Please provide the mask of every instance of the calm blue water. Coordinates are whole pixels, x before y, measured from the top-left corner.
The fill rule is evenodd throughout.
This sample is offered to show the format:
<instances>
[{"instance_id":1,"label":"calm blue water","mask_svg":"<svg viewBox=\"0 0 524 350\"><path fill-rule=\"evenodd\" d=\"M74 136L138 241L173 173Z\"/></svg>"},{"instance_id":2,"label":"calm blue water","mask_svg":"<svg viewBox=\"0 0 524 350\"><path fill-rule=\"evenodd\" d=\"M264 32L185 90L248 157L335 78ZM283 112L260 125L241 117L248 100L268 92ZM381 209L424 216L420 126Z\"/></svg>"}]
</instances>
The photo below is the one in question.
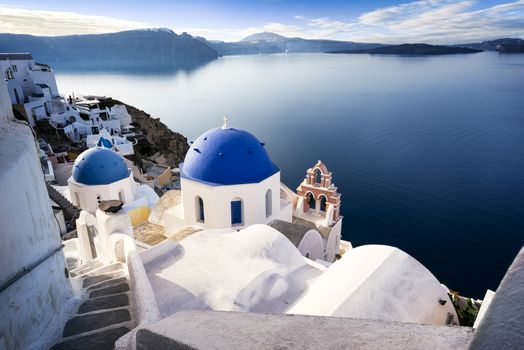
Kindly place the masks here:
<instances>
[{"instance_id":1,"label":"calm blue water","mask_svg":"<svg viewBox=\"0 0 524 350\"><path fill-rule=\"evenodd\" d=\"M495 289L512 260L524 242L524 55L499 55L495 53L433 57L410 57L310 54L226 57L198 67L162 72L68 72L57 70L59 87L63 93L106 94L143 109L192 140L207 129L221 125L224 113L228 114L231 125L249 130L264 142L274 162L281 168L283 181L294 189L303 178L307 168L322 158L334 175L334 181L342 194L343 236L355 245L377 243L397 246L412 255L430 269L440 281L463 294L481 298L487 288Z\"/></svg>"}]
</instances>

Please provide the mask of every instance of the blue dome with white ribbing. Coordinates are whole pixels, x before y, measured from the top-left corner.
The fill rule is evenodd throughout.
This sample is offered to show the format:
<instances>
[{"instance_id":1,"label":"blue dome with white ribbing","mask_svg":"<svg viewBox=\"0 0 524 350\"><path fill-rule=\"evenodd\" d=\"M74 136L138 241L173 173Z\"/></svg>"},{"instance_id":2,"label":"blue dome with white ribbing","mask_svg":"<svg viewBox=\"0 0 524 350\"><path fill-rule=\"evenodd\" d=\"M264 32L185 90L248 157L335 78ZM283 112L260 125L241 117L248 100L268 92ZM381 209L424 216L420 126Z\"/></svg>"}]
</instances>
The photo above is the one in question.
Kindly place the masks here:
<instances>
[{"instance_id":1,"label":"blue dome with white ribbing","mask_svg":"<svg viewBox=\"0 0 524 350\"><path fill-rule=\"evenodd\" d=\"M125 163L123 157L112 150L104 147L93 147L81 153L75 160L72 172L73 179L78 183L89 185L105 185L113 183L129 177L130 172Z\"/></svg>"},{"instance_id":2,"label":"blue dome with white ribbing","mask_svg":"<svg viewBox=\"0 0 524 350\"><path fill-rule=\"evenodd\" d=\"M184 161L180 166L181 177L212 185L234 185L260 182L278 172L279 168L271 161L262 143L253 135L246 131L234 128L223 127L209 130L196 139L189 149Z\"/></svg>"}]
</instances>

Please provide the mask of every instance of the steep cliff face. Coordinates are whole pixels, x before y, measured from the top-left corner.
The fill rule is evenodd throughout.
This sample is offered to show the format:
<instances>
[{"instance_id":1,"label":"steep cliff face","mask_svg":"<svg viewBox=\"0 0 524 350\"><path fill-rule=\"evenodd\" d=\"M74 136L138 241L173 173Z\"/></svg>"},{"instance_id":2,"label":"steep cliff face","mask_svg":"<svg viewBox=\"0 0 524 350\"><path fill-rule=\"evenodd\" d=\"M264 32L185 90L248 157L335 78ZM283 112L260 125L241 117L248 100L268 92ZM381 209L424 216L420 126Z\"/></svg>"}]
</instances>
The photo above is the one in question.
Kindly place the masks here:
<instances>
[{"instance_id":1,"label":"steep cliff face","mask_svg":"<svg viewBox=\"0 0 524 350\"><path fill-rule=\"evenodd\" d=\"M84 35L77 35L50 37L39 37L28 35L6 34L0 34L0 52L31 52L37 61L55 64L60 63L66 64L71 63L88 67L111 64L120 65L142 65L146 64L161 65L173 64L177 60L211 60L217 58L217 52L213 48L185 33L179 35L168 29L151 29L147 30L134 30L115 33Z\"/></svg>"},{"instance_id":2,"label":"steep cliff face","mask_svg":"<svg viewBox=\"0 0 524 350\"><path fill-rule=\"evenodd\" d=\"M143 160L147 159L153 161L157 164L175 167L183 160L189 148L189 145L185 136L171 130L157 118L153 118L147 113L132 106L111 98L100 98L101 106L106 106L111 107L116 104L123 104L132 118L133 125L137 133L142 133L143 137L138 137L138 144L134 146L135 154L135 161L138 166L142 166Z\"/></svg>"}]
</instances>

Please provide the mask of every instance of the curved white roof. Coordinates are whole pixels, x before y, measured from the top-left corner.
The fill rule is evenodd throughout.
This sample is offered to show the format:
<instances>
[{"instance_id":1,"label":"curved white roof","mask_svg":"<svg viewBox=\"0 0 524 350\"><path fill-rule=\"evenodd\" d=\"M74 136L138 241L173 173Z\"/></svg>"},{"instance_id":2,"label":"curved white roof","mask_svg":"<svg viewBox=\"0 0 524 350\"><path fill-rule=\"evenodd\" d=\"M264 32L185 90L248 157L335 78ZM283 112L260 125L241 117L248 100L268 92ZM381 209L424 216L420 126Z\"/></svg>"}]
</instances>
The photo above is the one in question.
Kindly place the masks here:
<instances>
[{"instance_id":1,"label":"curved white roof","mask_svg":"<svg viewBox=\"0 0 524 350\"><path fill-rule=\"evenodd\" d=\"M421 264L409 255L397 248L381 245L368 245L355 248L345 253L341 259L332 264L326 272L317 278L306 294L289 309L286 313L387 320L414 323L441 325L445 324L450 312L454 317L454 321L458 321L455 311L444 289L436 278ZM440 300L446 301L445 305L441 305Z\"/></svg>"},{"instance_id":2,"label":"curved white roof","mask_svg":"<svg viewBox=\"0 0 524 350\"><path fill-rule=\"evenodd\" d=\"M182 240L177 246L171 241L167 243L174 246L165 253L161 245L151 248L160 252L158 258L150 258L154 251L150 251L145 266L148 277L152 285L162 316L166 316L178 311L190 309L208 309L228 311L283 312L307 289L309 282L322 273L321 269L314 267L314 263L309 264L288 239L273 228L265 225L254 225L240 231L208 230L198 232Z\"/></svg>"}]
</instances>

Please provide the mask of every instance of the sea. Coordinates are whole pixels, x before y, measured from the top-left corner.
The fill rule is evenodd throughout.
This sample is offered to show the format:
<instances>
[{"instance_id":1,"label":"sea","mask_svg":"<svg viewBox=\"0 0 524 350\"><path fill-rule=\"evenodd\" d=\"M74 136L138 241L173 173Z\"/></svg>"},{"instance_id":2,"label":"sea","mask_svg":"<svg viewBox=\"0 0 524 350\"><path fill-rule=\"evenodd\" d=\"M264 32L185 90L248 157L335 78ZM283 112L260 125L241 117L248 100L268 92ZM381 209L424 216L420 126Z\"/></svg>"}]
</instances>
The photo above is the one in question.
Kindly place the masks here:
<instances>
[{"instance_id":1,"label":"sea","mask_svg":"<svg viewBox=\"0 0 524 350\"><path fill-rule=\"evenodd\" d=\"M226 113L230 126L248 130L264 142L273 162L280 167L282 181L294 190L303 179L307 169L321 159L333 174L333 181L342 195L343 237L354 245L383 244L398 247L425 265L443 284L462 295L482 299L487 289L495 290L513 259L524 243L524 54L485 53L438 56L404 56L349 54L283 54L222 57L211 62L174 65L168 69L147 65L130 69L94 70L54 67L59 88L62 94L106 95L142 109L191 141L208 129L222 125Z\"/></svg>"}]
</instances>

